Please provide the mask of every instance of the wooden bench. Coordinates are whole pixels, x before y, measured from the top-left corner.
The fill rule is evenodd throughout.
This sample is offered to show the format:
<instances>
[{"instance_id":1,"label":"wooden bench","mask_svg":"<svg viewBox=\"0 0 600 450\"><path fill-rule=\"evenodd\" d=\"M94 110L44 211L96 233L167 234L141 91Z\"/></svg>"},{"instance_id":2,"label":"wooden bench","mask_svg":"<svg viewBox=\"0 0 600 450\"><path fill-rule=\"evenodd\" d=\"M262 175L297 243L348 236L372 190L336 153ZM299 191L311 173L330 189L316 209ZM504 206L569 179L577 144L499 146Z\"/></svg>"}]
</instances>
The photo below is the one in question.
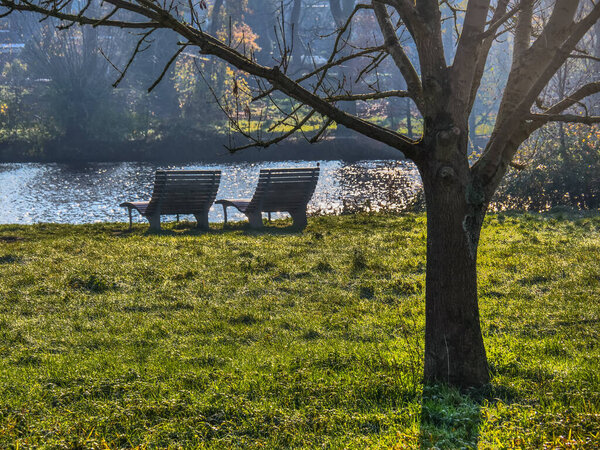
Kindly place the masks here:
<instances>
[{"instance_id":1,"label":"wooden bench","mask_svg":"<svg viewBox=\"0 0 600 450\"><path fill-rule=\"evenodd\" d=\"M215 204L222 204L224 213L224 223L227 224L227 207L232 206L247 216L251 228L261 228L263 224L262 219L262 212L288 212L291 216L295 227L303 229L307 224L306 208L314 192L318 180L320 168L289 168L261 169L257 187L251 199L220 199Z\"/></svg>"},{"instance_id":2,"label":"wooden bench","mask_svg":"<svg viewBox=\"0 0 600 450\"><path fill-rule=\"evenodd\" d=\"M128 208L130 229L132 225L132 210L135 209L150 222L150 229L161 230L160 215L194 214L199 228L208 229L208 212L216 197L220 181L221 171L183 170L157 170L155 176L154 186L151 200L143 202L123 202L119 206Z\"/></svg>"}]
</instances>

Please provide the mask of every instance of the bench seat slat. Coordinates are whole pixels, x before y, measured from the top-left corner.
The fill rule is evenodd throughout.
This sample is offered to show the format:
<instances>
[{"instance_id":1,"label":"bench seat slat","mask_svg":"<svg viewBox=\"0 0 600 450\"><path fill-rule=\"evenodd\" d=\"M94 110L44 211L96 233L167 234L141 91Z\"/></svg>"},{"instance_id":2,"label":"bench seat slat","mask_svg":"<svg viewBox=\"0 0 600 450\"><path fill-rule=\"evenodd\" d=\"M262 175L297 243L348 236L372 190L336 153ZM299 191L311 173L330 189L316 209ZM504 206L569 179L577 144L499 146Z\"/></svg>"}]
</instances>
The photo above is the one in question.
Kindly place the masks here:
<instances>
[{"instance_id":1,"label":"bench seat slat","mask_svg":"<svg viewBox=\"0 0 600 450\"><path fill-rule=\"evenodd\" d=\"M265 169L261 169L261 173L284 173L305 172L318 172L319 170L318 168L310 167L297 167L295 168L277 168Z\"/></svg>"},{"instance_id":2,"label":"bench seat slat","mask_svg":"<svg viewBox=\"0 0 600 450\"><path fill-rule=\"evenodd\" d=\"M204 192L198 192L192 191L185 193L172 192L160 193L152 197L155 199L163 199L161 200L170 199L188 199L192 201L199 198L209 198L212 196Z\"/></svg>"},{"instance_id":3,"label":"bench seat slat","mask_svg":"<svg viewBox=\"0 0 600 450\"><path fill-rule=\"evenodd\" d=\"M208 170L157 170L156 175L178 176L190 176L194 175L205 176L213 175L220 176L221 172L220 170L216 170L212 171Z\"/></svg>"},{"instance_id":4,"label":"bench seat slat","mask_svg":"<svg viewBox=\"0 0 600 450\"><path fill-rule=\"evenodd\" d=\"M302 180L300 179L311 179L317 175L313 172L309 173L294 174L288 173L280 173L276 174L272 173L264 173L258 176L260 180L268 178L273 179L280 179L285 178Z\"/></svg>"},{"instance_id":5,"label":"bench seat slat","mask_svg":"<svg viewBox=\"0 0 600 450\"><path fill-rule=\"evenodd\" d=\"M166 186L161 186L161 188L165 188L167 189L175 187L196 186L211 186L215 184L218 184L219 180L211 181L213 180L176 180L166 179L168 182Z\"/></svg>"}]
</instances>

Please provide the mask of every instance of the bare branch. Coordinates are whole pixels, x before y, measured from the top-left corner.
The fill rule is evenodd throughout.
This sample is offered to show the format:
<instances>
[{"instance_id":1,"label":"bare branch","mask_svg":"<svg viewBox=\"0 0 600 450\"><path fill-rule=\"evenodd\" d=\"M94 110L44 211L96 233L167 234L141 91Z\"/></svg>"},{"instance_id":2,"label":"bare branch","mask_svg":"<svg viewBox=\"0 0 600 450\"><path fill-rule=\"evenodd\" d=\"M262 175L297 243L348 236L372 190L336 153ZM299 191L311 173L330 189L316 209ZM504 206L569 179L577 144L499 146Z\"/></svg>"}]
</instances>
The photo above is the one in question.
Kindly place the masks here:
<instances>
[{"instance_id":1,"label":"bare branch","mask_svg":"<svg viewBox=\"0 0 600 450\"><path fill-rule=\"evenodd\" d=\"M519 63L525 51L529 49L531 42L532 24L534 0L522 0L520 3L520 10L515 31L513 55L513 66Z\"/></svg>"},{"instance_id":2,"label":"bare branch","mask_svg":"<svg viewBox=\"0 0 600 450\"><path fill-rule=\"evenodd\" d=\"M297 84L308 79L320 73L333 67L338 66L346 62L357 58L366 56L372 53L383 50L384 46L378 46L365 49L361 51L346 56L330 62L316 68L312 71L294 80ZM253 98L252 101L256 101L261 99L267 96L273 92L273 88L268 90L266 90Z\"/></svg>"},{"instance_id":3,"label":"bare branch","mask_svg":"<svg viewBox=\"0 0 600 450\"><path fill-rule=\"evenodd\" d=\"M103 17L96 23L92 26L94 27L98 27L100 25L101 25L108 20L118 12L120 8L116 7L112 9L113 10Z\"/></svg>"},{"instance_id":4,"label":"bare branch","mask_svg":"<svg viewBox=\"0 0 600 450\"><path fill-rule=\"evenodd\" d=\"M468 104L478 67L477 63L479 55L483 42L483 33L491 0L469 0L465 16L462 32L458 42L454 61L450 69L451 73L450 77L451 83L451 101L452 107L455 111L455 120L459 119L466 122L468 119Z\"/></svg>"},{"instance_id":5,"label":"bare branch","mask_svg":"<svg viewBox=\"0 0 600 450\"><path fill-rule=\"evenodd\" d=\"M141 46L145 43L147 39L156 29L151 29L143 34L136 45L125 67L122 71L118 69L117 70L121 73L117 80L113 83L113 87L117 87L121 82L124 78L128 70L134 61L136 57L142 50Z\"/></svg>"},{"instance_id":6,"label":"bare branch","mask_svg":"<svg viewBox=\"0 0 600 450\"><path fill-rule=\"evenodd\" d=\"M571 54L569 57L569 58L574 59L583 59L598 62L600 62L600 57L592 56L593 55L577 54Z\"/></svg>"},{"instance_id":7,"label":"bare branch","mask_svg":"<svg viewBox=\"0 0 600 450\"><path fill-rule=\"evenodd\" d=\"M484 36L484 39L478 54L475 71L474 70L473 79L468 106L469 113L472 110L481 82L484 72L488 56L492 45L495 39L495 35L493 34L488 36ZM509 0L499 0L496 10L492 18L492 24L499 24L506 15L505 12L508 6Z\"/></svg>"},{"instance_id":8,"label":"bare branch","mask_svg":"<svg viewBox=\"0 0 600 450\"><path fill-rule=\"evenodd\" d=\"M571 0L557 0L553 11L548 23L538 38L523 54L517 65L513 64L501 104L495 128L485 152L473 168L484 180L497 179L503 171L498 169L505 166L511 161L519 146L536 127L522 123L530 113L530 109L537 99L540 93L571 53L578 43L600 16L600 4L593 6L590 12L578 22L573 21L579 3Z\"/></svg>"},{"instance_id":9,"label":"bare branch","mask_svg":"<svg viewBox=\"0 0 600 450\"><path fill-rule=\"evenodd\" d=\"M554 115L560 113L570 107L577 103L586 97L600 92L600 81L598 82L589 83L581 87L574 92L566 98L560 101L554 105L548 108L544 112L544 114Z\"/></svg>"},{"instance_id":10,"label":"bare branch","mask_svg":"<svg viewBox=\"0 0 600 450\"><path fill-rule=\"evenodd\" d=\"M530 114L526 119L534 121L538 124L544 124L550 122L558 122L579 123L589 125L600 123L600 116L580 116L572 114Z\"/></svg>"},{"instance_id":11,"label":"bare branch","mask_svg":"<svg viewBox=\"0 0 600 450\"><path fill-rule=\"evenodd\" d=\"M166 64L163 70L159 76L154 82L148 89L148 92L152 92L153 89L160 83L171 66L175 61L177 58L185 49L189 44L183 44L177 51L169 60Z\"/></svg>"},{"instance_id":12,"label":"bare branch","mask_svg":"<svg viewBox=\"0 0 600 450\"><path fill-rule=\"evenodd\" d=\"M374 3L373 8L384 38L384 44L388 52L405 79L408 90L421 112L424 110L423 99L423 89L418 75L410 60L406 54L396 35L396 30L392 23L385 6L379 3Z\"/></svg>"},{"instance_id":13,"label":"bare branch","mask_svg":"<svg viewBox=\"0 0 600 450\"><path fill-rule=\"evenodd\" d=\"M334 102L337 101L364 101L368 100L388 98L393 97L397 97L402 98L411 97L409 91L395 90L390 91L385 91L368 93L360 94L352 94L332 96L325 99L328 101Z\"/></svg>"},{"instance_id":14,"label":"bare branch","mask_svg":"<svg viewBox=\"0 0 600 450\"><path fill-rule=\"evenodd\" d=\"M13 11L32 11L47 16L51 16L68 22L77 23L83 25L100 25L110 27L115 27L125 29L150 29L164 28L166 27L153 20L149 22L132 22L126 21L104 20L100 18L92 18L81 15L68 14L57 11L51 11L28 2L16 3L11 0L0 0L0 5L11 10L6 15Z\"/></svg>"},{"instance_id":15,"label":"bare branch","mask_svg":"<svg viewBox=\"0 0 600 450\"><path fill-rule=\"evenodd\" d=\"M415 40L415 36L421 34L416 30L423 27L424 23L416 10L414 1L408 0L391 0L387 1L383 0L375 0L379 3L393 7L397 10L399 14L413 38Z\"/></svg>"},{"instance_id":16,"label":"bare branch","mask_svg":"<svg viewBox=\"0 0 600 450\"><path fill-rule=\"evenodd\" d=\"M496 36L496 33L500 27L506 23L515 16L515 15L521 8L521 1L517 5L507 12L505 12L509 2L508 0L500 0L490 24L482 36L485 39Z\"/></svg>"},{"instance_id":17,"label":"bare branch","mask_svg":"<svg viewBox=\"0 0 600 450\"><path fill-rule=\"evenodd\" d=\"M318 142L326 131L333 121L330 119L328 119L318 132L309 140L309 143L314 143Z\"/></svg>"},{"instance_id":18,"label":"bare branch","mask_svg":"<svg viewBox=\"0 0 600 450\"><path fill-rule=\"evenodd\" d=\"M510 167L511 167L519 171L526 169L529 166L526 164L518 163L514 161L512 161L509 163Z\"/></svg>"},{"instance_id":19,"label":"bare branch","mask_svg":"<svg viewBox=\"0 0 600 450\"><path fill-rule=\"evenodd\" d=\"M333 49L328 59L327 64L330 64L335 58L337 54L340 50L339 46L344 36L354 17L360 10L365 9L370 9L373 7L371 5L357 4L352 11L348 17L346 21L342 27L338 29L336 38L334 44ZM324 69L326 70L321 71L321 74L317 82L313 88L313 93L316 93L324 81L327 74L328 69Z\"/></svg>"},{"instance_id":20,"label":"bare branch","mask_svg":"<svg viewBox=\"0 0 600 450\"><path fill-rule=\"evenodd\" d=\"M271 140L267 141L261 141L254 139L249 135L245 133L246 137L253 139L252 142L246 145L238 147L228 147L228 150L233 153L234 152L249 148L255 147L259 147L266 148L270 146L278 143L286 139L301 129L311 117L316 113L313 109L307 114L294 126L290 130Z\"/></svg>"}]
</instances>

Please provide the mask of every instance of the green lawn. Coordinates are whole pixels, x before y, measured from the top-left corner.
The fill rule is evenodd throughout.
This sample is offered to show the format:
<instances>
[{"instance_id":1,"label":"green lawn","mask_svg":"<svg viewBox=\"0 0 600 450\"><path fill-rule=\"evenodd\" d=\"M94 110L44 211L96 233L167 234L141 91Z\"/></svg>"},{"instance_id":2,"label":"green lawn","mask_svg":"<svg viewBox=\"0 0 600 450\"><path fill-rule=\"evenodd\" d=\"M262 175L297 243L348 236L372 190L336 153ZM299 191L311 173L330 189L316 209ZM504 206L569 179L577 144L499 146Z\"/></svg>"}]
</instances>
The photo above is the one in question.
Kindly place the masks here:
<instances>
[{"instance_id":1,"label":"green lawn","mask_svg":"<svg viewBox=\"0 0 600 450\"><path fill-rule=\"evenodd\" d=\"M421 382L424 316L425 216L366 215L312 218L303 234L284 229L289 222L277 222L265 232L250 232L240 225L199 234L187 224L171 224L160 234L147 234L147 226L137 225L128 233L125 224L0 226L0 447L99 448L149 447L220 448L242 447L303 448L474 448L597 448L600 444L600 215L502 215L488 217L479 254L482 325L494 383L488 390L467 395L442 387L423 389Z\"/></svg>"}]
</instances>

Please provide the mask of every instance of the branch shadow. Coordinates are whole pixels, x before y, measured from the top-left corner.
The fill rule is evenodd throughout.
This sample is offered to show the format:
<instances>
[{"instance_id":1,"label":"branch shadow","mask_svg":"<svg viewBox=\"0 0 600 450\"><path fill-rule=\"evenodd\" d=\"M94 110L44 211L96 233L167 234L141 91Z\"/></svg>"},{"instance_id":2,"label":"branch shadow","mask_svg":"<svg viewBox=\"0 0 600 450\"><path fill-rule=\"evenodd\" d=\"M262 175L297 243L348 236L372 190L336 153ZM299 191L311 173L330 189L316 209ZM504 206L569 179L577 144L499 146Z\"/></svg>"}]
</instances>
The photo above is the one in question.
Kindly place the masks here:
<instances>
[{"instance_id":1,"label":"branch shadow","mask_svg":"<svg viewBox=\"0 0 600 450\"><path fill-rule=\"evenodd\" d=\"M479 435L481 426L483 422L482 407L486 399L486 392L480 391L472 391L462 392L444 385L424 386L422 401L419 440L420 449L443 448L478 448Z\"/></svg>"}]
</instances>

